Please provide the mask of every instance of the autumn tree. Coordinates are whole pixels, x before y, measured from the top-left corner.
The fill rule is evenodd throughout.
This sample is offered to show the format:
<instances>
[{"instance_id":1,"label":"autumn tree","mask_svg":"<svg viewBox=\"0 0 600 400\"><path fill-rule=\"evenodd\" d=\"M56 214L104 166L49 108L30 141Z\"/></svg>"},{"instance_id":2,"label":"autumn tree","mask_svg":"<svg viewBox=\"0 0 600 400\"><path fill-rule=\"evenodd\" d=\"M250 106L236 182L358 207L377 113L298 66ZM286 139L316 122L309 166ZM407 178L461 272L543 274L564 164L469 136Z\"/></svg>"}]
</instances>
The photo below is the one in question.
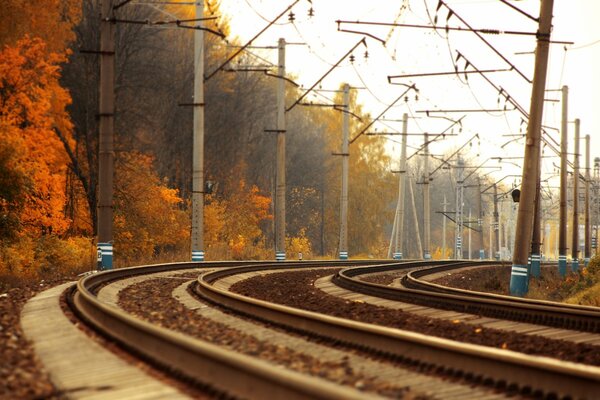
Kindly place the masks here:
<instances>
[{"instance_id":1,"label":"autumn tree","mask_svg":"<svg viewBox=\"0 0 600 400\"><path fill-rule=\"evenodd\" d=\"M153 166L153 157L137 152L119 153L117 160L117 166L115 200L115 253L120 265L124 265L137 261L148 261L167 253L183 255L189 251L189 214L180 208L184 201L179 197L177 189L169 188L167 183L158 176Z\"/></svg>"},{"instance_id":2,"label":"autumn tree","mask_svg":"<svg viewBox=\"0 0 600 400\"><path fill-rule=\"evenodd\" d=\"M53 232L59 234L68 228L69 222L63 215L65 200L64 192L66 165L68 160L62 143L54 132L57 128L68 130L71 126L64 107L71 101L67 92L59 84L59 63L65 59L56 53L48 53L43 40L26 37L13 46L6 46L0 54L0 92L2 96L0 104L0 142L4 152L13 150L12 163L13 175L22 177L28 181L27 190L23 187L19 192L22 197L18 219L24 233L36 235ZM7 198L4 203L10 203Z\"/></svg>"}]
</instances>

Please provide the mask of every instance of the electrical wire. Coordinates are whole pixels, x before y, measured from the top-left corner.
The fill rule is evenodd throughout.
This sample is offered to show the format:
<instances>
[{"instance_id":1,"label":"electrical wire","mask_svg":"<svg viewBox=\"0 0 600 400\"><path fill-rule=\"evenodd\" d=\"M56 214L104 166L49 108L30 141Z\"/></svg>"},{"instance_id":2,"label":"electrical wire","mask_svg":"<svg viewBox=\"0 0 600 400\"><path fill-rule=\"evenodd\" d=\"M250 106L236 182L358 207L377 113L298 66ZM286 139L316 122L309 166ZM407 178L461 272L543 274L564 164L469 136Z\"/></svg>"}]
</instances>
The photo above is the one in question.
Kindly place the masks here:
<instances>
[{"instance_id":1,"label":"electrical wire","mask_svg":"<svg viewBox=\"0 0 600 400\"><path fill-rule=\"evenodd\" d=\"M272 22L271 21L262 15L259 11L255 9L249 1L250 0L245 0L246 3L251 10L260 18L264 21L268 23ZM284 22L278 23L276 22L271 25L276 25L280 26L287 25L294 22L289 21L288 22Z\"/></svg>"}]
</instances>

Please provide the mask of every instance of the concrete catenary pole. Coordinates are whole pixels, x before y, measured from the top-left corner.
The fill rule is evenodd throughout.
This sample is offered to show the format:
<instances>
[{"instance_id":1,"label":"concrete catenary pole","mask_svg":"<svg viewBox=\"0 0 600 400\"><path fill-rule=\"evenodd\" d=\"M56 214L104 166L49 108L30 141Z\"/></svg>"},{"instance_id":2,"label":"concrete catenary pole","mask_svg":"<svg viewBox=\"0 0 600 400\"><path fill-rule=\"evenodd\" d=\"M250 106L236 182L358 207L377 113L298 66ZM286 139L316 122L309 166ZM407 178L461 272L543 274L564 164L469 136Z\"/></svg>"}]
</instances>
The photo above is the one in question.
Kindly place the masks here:
<instances>
[{"instance_id":1,"label":"concrete catenary pole","mask_svg":"<svg viewBox=\"0 0 600 400\"><path fill-rule=\"evenodd\" d=\"M522 180L522 189L520 197L518 216L517 220L510 283L510 294L518 296L526 295L528 288L529 272L527 264L532 235L534 206L536 195L540 153L541 129L548 62L549 45L552 25L552 18L553 0L541 0L539 26L537 38L537 45L535 53L535 66L528 126L527 131Z\"/></svg>"},{"instance_id":2,"label":"concrete catenary pole","mask_svg":"<svg viewBox=\"0 0 600 400\"><path fill-rule=\"evenodd\" d=\"M412 213L414 225L416 231L417 249L417 253L422 256L423 252L420 230L419 227L418 219L415 202L414 188L413 184L414 184L413 180L409 176L408 181L408 186L410 193L411 202L412 208Z\"/></svg>"},{"instance_id":3,"label":"concrete catenary pole","mask_svg":"<svg viewBox=\"0 0 600 400\"><path fill-rule=\"evenodd\" d=\"M559 247L558 266L559 274L564 277L566 276L567 266L567 221L568 207L567 202L568 180L567 162L568 152L568 87L563 85L562 90L561 144L560 181L560 197L559 220Z\"/></svg>"},{"instance_id":4,"label":"concrete catenary pole","mask_svg":"<svg viewBox=\"0 0 600 400\"><path fill-rule=\"evenodd\" d=\"M478 192L478 224L477 222L478 230L479 244L480 248L479 249L479 259L482 260L485 258L484 242L483 219L483 202L482 198L483 194L481 192L481 181L478 176L478 186L477 184Z\"/></svg>"},{"instance_id":5,"label":"concrete catenary pole","mask_svg":"<svg viewBox=\"0 0 600 400\"><path fill-rule=\"evenodd\" d=\"M444 193L443 210L442 231L442 259L446 259L447 246L446 245L446 221L447 205L449 204L447 201L446 196Z\"/></svg>"},{"instance_id":6,"label":"concrete catenary pole","mask_svg":"<svg viewBox=\"0 0 600 400\"><path fill-rule=\"evenodd\" d=\"M403 113L402 128L401 151L399 168L398 197L396 212L396 219L395 224L396 228L393 237L394 248L393 257L395 259L403 259L403 235L404 231L405 197L407 177L406 165L407 151L407 141L408 113Z\"/></svg>"},{"instance_id":7,"label":"concrete catenary pole","mask_svg":"<svg viewBox=\"0 0 600 400\"><path fill-rule=\"evenodd\" d=\"M493 215L494 221L493 226L494 234L495 258L496 261L499 261L501 256L500 247L501 249L500 240L500 236L499 232L500 228L499 214L498 205L498 198L497 185L498 184L494 183L493 188L494 189L493 196L494 208Z\"/></svg>"},{"instance_id":8,"label":"concrete catenary pole","mask_svg":"<svg viewBox=\"0 0 600 400\"><path fill-rule=\"evenodd\" d=\"M594 238L592 242L592 247L595 251L595 255L599 255L598 244L599 237L598 237L600 221L600 157L594 157L594 203L593 207L594 213Z\"/></svg>"},{"instance_id":9,"label":"concrete catenary pole","mask_svg":"<svg viewBox=\"0 0 600 400\"><path fill-rule=\"evenodd\" d=\"M534 207L534 214L531 247L531 256L530 272L533 277L538 278L541 272L541 207L540 209L541 201L541 154L540 154L538 170L538 176L536 180L536 195Z\"/></svg>"},{"instance_id":10,"label":"concrete catenary pole","mask_svg":"<svg viewBox=\"0 0 600 400\"><path fill-rule=\"evenodd\" d=\"M286 193L285 160L285 133L286 129L285 116L285 80L283 79L285 76L285 39L280 38L278 44L278 74L277 101L277 143L276 166L276 184L275 219L275 256L277 261L285 261L286 257L285 246L286 229L285 222L285 214L286 210L285 197Z\"/></svg>"},{"instance_id":11,"label":"concrete catenary pole","mask_svg":"<svg viewBox=\"0 0 600 400\"><path fill-rule=\"evenodd\" d=\"M430 200L429 157L429 135L424 132L424 152L423 192L424 201L423 208L424 217L423 221L424 225L424 249L423 258L427 260L431 259L430 244L431 221L430 210Z\"/></svg>"},{"instance_id":12,"label":"concrete catenary pole","mask_svg":"<svg viewBox=\"0 0 600 400\"><path fill-rule=\"evenodd\" d=\"M584 260L585 266L587 266L589 262L591 255L591 237L590 214L590 135L585 135L586 149L586 155L585 188L585 237Z\"/></svg>"},{"instance_id":13,"label":"concrete catenary pole","mask_svg":"<svg viewBox=\"0 0 600 400\"><path fill-rule=\"evenodd\" d=\"M469 223L468 228L468 254L467 259L472 259L472 214L472 210L473 209L469 208L469 214L468 219Z\"/></svg>"},{"instance_id":14,"label":"concrete catenary pole","mask_svg":"<svg viewBox=\"0 0 600 400\"><path fill-rule=\"evenodd\" d=\"M191 255L192 261L203 262L205 258L204 245L204 135L204 31L197 28L194 32L194 90L193 113L193 160L192 183L192 223L191 246ZM203 2L198 0L195 4L195 14L197 19L203 18L204 12Z\"/></svg>"},{"instance_id":15,"label":"concrete catenary pole","mask_svg":"<svg viewBox=\"0 0 600 400\"><path fill-rule=\"evenodd\" d=\"M340 226L339 259L344 260L348 259L348 246L347 242L348 220L348 178L349 156L349 85L344 83L343 90L343 103L342 122L342 146L341 150L342 162L342 185L341 192L340 215Z\"/></svg>"},{"instance_id":16,"label":"concrete catenary pole","mask_svg":"<svg viewBox=\"0 0 600 400\"><path fill-rule=\"evenodd\" d=\"M115 22L111 21L113 14L113 0L103 0L101 6L100 37L100 69L99 104L99 177L97 221L98 229L97 249L98 255L98 270L112 269L113 263L113 191L114 169L114 124L115 102L114 84L115 74Z\"/></svg>"},{"instance_id":17,"label":"concrete catenary pole","mask_svg":"<svg viewBox=\"0 0 600 400\"><path fill-rule=\"evenodd\" d=\"M455 219L456 217L455 226L455 259L461 259L463 255L462 254L462 222L462 212L463 200L462 196L463 190L463 185L464 163L460 155L458 155L457 162L457 176L456 181L457 185L456 190L456 198Z\"/></svg>"},{"instance_id":18,"label":"concrete catenary pole","mask_svg":"<svg viewBox=\"0 0 600 400\"><path fill-rule=\"evenodd\" d=\"M579 175L580 171L579 164L579 154L580 148L579 144L580 138L580 120L575 118L574 157L573 186L572 234L572 271L577 273L579 266Z\"/></svg>"}]
</instances>

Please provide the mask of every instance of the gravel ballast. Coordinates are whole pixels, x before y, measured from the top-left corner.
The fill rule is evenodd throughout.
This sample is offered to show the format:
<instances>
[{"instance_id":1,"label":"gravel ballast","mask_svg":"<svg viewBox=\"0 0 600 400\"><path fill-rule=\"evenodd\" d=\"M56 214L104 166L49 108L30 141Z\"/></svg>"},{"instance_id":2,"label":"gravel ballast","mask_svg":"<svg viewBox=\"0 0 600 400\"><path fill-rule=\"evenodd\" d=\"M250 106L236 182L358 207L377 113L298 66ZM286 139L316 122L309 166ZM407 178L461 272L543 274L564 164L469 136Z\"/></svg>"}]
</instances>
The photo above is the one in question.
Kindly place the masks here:
<instances>
[{"instance_id":1,"label":"gravel ballast","mask_svg":"<svg viewBox=\"0 0 600 400\"><path fill-rule=\"evenodd\" d=\"M194 311L189 309L171 296L172 291L181 284L181 280L157 278L130 286L119 293L119 306L133 315L164 327L213 343L231 350L258 358L303 373L319 377L368 392L374 392L387 397L400 398L415 398L405 387L373 381L352 368L347 361L341 360L340 362L324 361L286 347L259 340L254 337L215 321L200 316Z\"/></svg>"},{"instance_id":2,"label":"gravel ballast","mask_svg":"<svg viewBox=\"0 0 600 400\"><path fill-rule=\"evenodd\" d=\"M458 321L445 321L416 315L398 310L381 307L359 301L349 301L328 295L314 287L314 283L317 279L332 274L331 270L312 270L280 273L254 277L234 284L231 288L233 292L267 301L343 318L412 331L453 340L511 350L527 354L551 357L567 361L600 366L600 346L554 340L532 335L525 335L493 329L463 324Z\"/></svg>"}]
</instances>

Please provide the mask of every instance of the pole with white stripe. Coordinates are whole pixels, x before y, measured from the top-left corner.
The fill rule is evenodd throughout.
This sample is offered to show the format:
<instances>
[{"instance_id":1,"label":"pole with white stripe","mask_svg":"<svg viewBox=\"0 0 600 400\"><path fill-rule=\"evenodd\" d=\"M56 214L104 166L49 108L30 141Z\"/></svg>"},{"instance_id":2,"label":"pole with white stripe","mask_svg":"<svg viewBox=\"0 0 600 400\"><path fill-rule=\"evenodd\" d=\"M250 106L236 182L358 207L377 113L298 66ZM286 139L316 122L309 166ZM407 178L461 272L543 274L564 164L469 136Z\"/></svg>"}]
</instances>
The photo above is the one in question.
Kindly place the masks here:
<instances>
[{"instance_id":1,"label":"pole with white stripe","mask_svg":"<svg viewBox=\"0 0 600 400\"><path fill-rule=\"evenodd\" d=\"M348 220L348 180L349 158L349 85L344 83L343 90L343 101L342 124L342 146L341 150L342 162L342 184L341 193L340 216L339 260L348 260L348 246L347 242Z\"/></svg>"},{"instance_id":2,"label":"pole with white stripe","mask_svg":"<svg viewBox=\"0 0 600 400\"><path fill-rule=\"evenodd\" d=\"M285 39L280 38L278 42L278 64L277 111L277 143L276 166L276 185L275 208L275 253L276 261L285 261L286 257L285 244L286 231L285 222L286 205L285 203L286 187L285 164L285 132L286 128L285 117L285 79L285 48L286 44Z\"/></svg>"},{"instance_id":3,"label":"pole with white stripe","mask_svg":"<svg viewBox=\"0 0 600 400\"><path fill-rule=\"evenodd\" d=\"M572 237L572 263L571 267L573 272L577 272L579 268L579 168L579 152L580 148L579 144L580 136L580 120L575 118L574 159L573 184L573 192Z\"/></svg>"},{"instance_id":4,"label":"pole with white stripe","mask_svg":"<svg viewBox=\"0 0 600 400\"><path fill-rule=\"evenodd\" d=\"M523 168L522 183L514 244L513 259L510 282L510 294L523 297L527 292L528 276L527 262L532 239L533 219L536 198L540 151L541 135L545 88L548 65L548 58L552 18L553 0L542 0L540 10L539 25L535 55L535 66L528 125L527 129Z\"/></svg>"},{"instance_id":5,"label":"pole with white stripe","mask_svg":"<svg viewBox=\"0 0 600 400\"><path fill-rule=\"evenodd\" d=\"M204 173L203 169L204 157L204 35L203 30L198 29L194 31L194 87L193 110L193 160L192 183L192 222L191 245L191 260L199 262L204 261L204 242L203 237L204 223ZM197 1L195 4L195 14L197 19L202 19L204 10L203 1Z\"/></svg>"},{"instance_id":6,"label":"pole with white stripe","mask_svg":"<svg viewBox=\"0 0 600 400\"><path fill-rule=\"evenodd\" d=\"M567 172L568 132L568 87L563 85L562 90L562 105L561 128L561 151L560 174L560 198L559 221L559 242L558 269L559 273L562 277L566 277L567 265L567 216L568 212L567 207L567 189L568 191Z\"/></svg>"}]
</instances>

